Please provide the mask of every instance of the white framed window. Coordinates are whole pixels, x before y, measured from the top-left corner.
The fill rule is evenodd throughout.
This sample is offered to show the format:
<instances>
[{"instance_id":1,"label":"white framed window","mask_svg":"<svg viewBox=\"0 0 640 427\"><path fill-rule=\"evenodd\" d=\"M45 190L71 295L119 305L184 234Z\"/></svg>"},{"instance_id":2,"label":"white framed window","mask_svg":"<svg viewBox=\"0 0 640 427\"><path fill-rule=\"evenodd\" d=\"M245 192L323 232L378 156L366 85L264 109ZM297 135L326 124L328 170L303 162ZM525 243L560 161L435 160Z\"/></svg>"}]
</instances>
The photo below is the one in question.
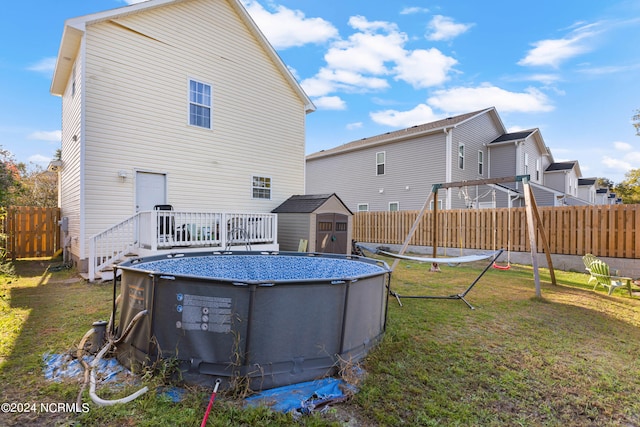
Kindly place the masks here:
<instances>
[{"instance_id":1,"label":"white framed window","mask_svg":"<svg viewBox=\"0 0 640 427\"><path fill-rule=\"evenodd\" d=\"M256 176L252 176L252 199L271 199L271 177Z\"/></svg>"},{"instance_id":2,"label":"white framed window","mask_svg":"<svg viewBox=\"0 0 640 427\"><path fill-rule=\"evenodd\" d=\"M524 175L528 175L529 173L529 157L528 153L525 153L524 156Z\"/></svg>"},{"instance_id":3,"label":"white framed window","mask_svg":"<svg viewBox=\"0 0 640 427\"><path fill-rule=\"evenodd\" d=\"M190 79L189 82L189 125L205 128L211 130L212 91L210 85L196 80Z\"/></svg>"},{"instance_id":4,"label":"white framed window","mask_svg":"<svg viewBox=\"0 0 640 427\"><path fill-rule=\"evenodd\" d=\"M385 173L386 153L384 152L379 152L377 153L376 154L376 175L384 175Z\"/></svg>"},{"instance_id":5,"label":"white framed window","mask_svg":"<svg viewBox=\"0 0 640 427\"><path fill-rule=\"evenodd\" d=\"M483 151L479 151L478 154L478 173L481 177L483 175L484 169L484 164Z\"/></svg>"},{"instance_id":6,"label":"white framed window","mask_svg":"<svg viewBox=\"0 0 640 427\"><path fill-rule=\"evenodd\" d=\"M443 205L443 202L440 198L438 201L438 209L441 210ZM432 210L434 209L434 201L432 200L431 199L429 209Z\"/></svg>"},{"instance_id":7,"label":"white framed window","mask_svg":"<svg viewBox=\"0 0 640 427\"><path fill-rule=\"evenodd\" d=\"M395 212L399 211L399 202L389 202L389 211L391 212Z\"/></svg>"},{"instance_id":8,"label":"white framed window","mask_svg":"<svg viewBox=\"0 0 640 427\"><path fill-rule=\"evenodd\" d=\"M360 212L368 212L369 210L369 204L367 203L361 203L357 205L357 211Z\"/></svg>"},{"instance_id":9,"label":"white framed window","mask_svg":"<svg viewBox=\"0 0 640 427\"><path fill-rule=\"evenodd\" d=\"M464 144L459 144L458 151L458 165L459 169L464 169Z\"/></svg>"},{"instance_id":10,"label":"white framed window","mask_svg":"<svg viewBox=\"0 0 640 427\"><path fill-rule=\"evenodd\" d=\"M536 162L535 179L538 183L540 180L541 163L541 159L537 159Z\"/></svg>"}]
</instances>

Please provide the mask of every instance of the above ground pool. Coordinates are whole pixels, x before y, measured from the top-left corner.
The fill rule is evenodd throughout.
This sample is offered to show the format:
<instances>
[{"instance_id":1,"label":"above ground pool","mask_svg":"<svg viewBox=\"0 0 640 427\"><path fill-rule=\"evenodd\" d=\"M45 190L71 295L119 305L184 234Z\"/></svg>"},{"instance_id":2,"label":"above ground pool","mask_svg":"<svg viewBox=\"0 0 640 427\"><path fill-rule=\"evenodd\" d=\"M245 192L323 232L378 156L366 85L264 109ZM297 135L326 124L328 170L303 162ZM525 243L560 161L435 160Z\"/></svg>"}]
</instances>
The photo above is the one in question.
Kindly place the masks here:
<instances>
[{"instance_id":1,"label":"above ground pool","mask_svg":"<svg viewBox=\"0 0 640 427\"><path fill-rule=\"evenodd\" d=\"M126 335L117 347L117 358L127 366L149 364L161 359L176 359L184 380L191 383L211 384L219 378L227 382L245 380L253 391L311 380L336 373L341 365L359 362L381 338L385 330L389 268L381 261L353 256L298 253L264 253L250 252L208 253L173 254L135 259L118 266L121 282L118 335ZM124 331L131 326L130 333Z\"/></svg>"}]
</instances>

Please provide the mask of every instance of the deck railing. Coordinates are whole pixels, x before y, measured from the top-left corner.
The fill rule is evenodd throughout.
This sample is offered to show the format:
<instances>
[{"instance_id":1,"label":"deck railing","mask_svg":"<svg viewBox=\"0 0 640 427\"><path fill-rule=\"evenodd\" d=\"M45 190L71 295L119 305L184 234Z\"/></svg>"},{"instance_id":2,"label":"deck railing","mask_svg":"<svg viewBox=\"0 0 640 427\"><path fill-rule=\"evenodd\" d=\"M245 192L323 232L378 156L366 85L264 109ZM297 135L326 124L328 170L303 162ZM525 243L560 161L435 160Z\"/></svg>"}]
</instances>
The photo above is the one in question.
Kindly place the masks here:
<instances>
[{"instance_id":1,"label":"deck railing","mask_svg":"<svg viewBox=\"0 0 640 427\"><path fill-rule=\"evenodd\" d=\"M98 272L124 257L128 253L140 248L152 251L159 251L177 248L196 248L211 247L223 250L250 249L251 245L270 244L277 244L277 215L269 213L227 213L153 210L141 212L90 238L89 268L89 280L94 280Z\"/></svg>"}]
</instances>

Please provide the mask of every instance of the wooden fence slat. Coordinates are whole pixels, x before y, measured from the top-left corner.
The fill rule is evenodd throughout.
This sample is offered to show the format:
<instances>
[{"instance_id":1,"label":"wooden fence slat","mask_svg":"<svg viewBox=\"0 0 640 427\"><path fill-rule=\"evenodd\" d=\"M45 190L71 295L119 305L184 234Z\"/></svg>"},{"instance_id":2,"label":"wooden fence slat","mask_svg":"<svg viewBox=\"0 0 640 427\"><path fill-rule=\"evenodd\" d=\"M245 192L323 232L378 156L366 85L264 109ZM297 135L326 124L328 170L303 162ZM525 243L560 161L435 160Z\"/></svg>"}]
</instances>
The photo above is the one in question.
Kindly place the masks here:
<instances>
[{"instance_id":1,"label":"wooden fence slat","mask_svg":"<svg viewBox=\"0 0 640 427\"><path fill-rule=\"evenodd\" d=\"M545 207L539 209L546 236L552 253L560 254L581 255L592 253L597 256L640 259L640 204L633 205ZM524 253L530 251L527 233L527 225L524 208L475 209L438 211L437 231L432 230L431 212L425 213L411 241L410 245L431 246L433 232L437 233L439 247L460 247L483 250L493 250L495 246ZM418 211L401 211L397 212L359 212L355 214L353 235L355 240L387 244L398 244L403 242L418 215ZM538 230L536 243L541 237L542 230Z\"/></svg>"},{"instance_id":2,"label":"wooden fence slat","mask_svg":"<svg viewBox=\"0 0 640 427\"><path fill-rule=\"evenodd\" d=\"M7 256L14 260L19 258L52 256L60 247L59 227L58 222L60 215L60 208L26 207L7 207L7 217L3 225L3 231L7 236Z\"/></svg>"}]
</instances>

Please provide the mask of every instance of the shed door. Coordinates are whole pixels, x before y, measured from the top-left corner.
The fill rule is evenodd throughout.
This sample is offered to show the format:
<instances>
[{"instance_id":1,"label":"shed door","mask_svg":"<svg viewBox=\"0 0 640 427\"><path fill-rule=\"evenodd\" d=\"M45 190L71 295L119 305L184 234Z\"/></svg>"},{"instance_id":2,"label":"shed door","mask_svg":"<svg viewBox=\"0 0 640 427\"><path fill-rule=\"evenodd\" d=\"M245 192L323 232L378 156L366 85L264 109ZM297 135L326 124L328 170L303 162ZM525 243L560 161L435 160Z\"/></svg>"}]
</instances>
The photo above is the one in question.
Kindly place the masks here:
<instances>
[{"instance_id":1,"label":"shed door","mask_svg":"<svg viewBox=\"0 0 640 427\"><path fill-rule=\"evenodd\" d=\"M347 254L347 243L348 215L333 213L317 214L316 231L316 251L323 253L334 253Z\"/></svg>"}]
</instances>

